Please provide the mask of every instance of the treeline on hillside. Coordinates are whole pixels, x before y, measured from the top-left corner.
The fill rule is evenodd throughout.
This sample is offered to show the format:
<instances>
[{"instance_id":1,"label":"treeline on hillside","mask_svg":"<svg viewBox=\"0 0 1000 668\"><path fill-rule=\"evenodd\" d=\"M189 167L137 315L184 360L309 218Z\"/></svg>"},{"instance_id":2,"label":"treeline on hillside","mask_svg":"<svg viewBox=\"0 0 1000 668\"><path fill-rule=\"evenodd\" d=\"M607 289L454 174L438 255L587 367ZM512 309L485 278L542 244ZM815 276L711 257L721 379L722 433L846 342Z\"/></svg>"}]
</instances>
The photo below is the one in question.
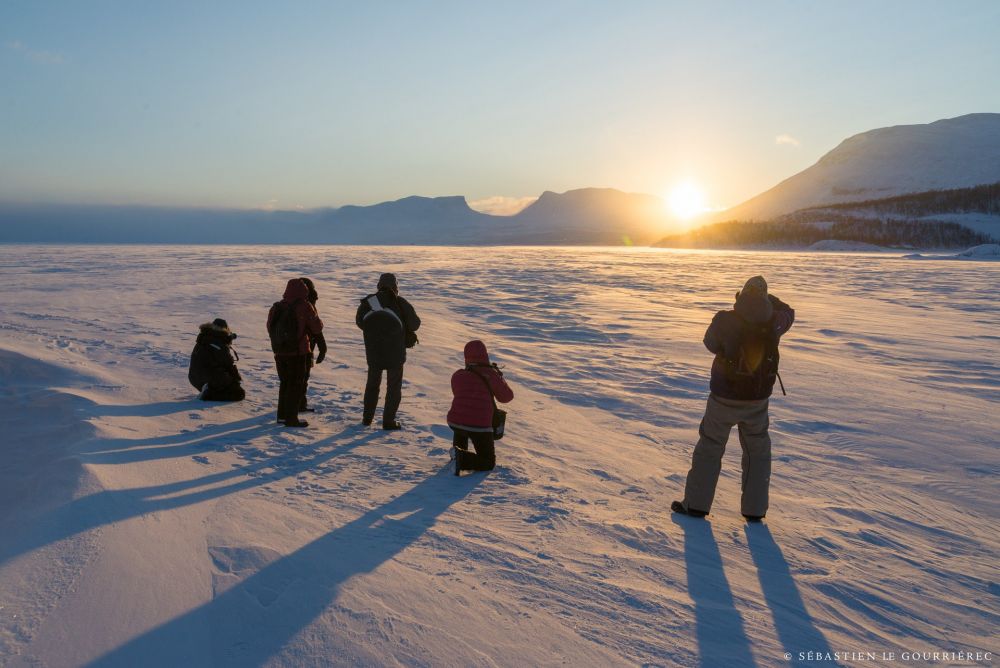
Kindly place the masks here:
<instances>
[{"instance_id":1,"label":"treeline on hillside","mask_svg":"<svg viewBox=\"0 0 1000 668\"><path fill-rule=\"evenodd\" d=\"M912 218L922 217L945 213L975 213L1000 215L1000 182L976 186L943 190L934 190L887 198L813 207L798 211L781 218L801 222L809 222L816 219L816 215L822 215L829 219L827 213L834 212L863 211L867 214L890 215Z\"/></svg>"},{"instance_id":2,"label":"treeline on hillside","mask_svg":"<svg viewBox=\"0 0 1000 668\"><path fill-rule=\"evenodd\" d=\"M874 220L844 216L830 224L817 225L788 220L760 222L731 221L706 226L684 234L666 237L655 245L663 247L708 248L797 247L805 247L822 240L859 241L877 245L913 248L965 248L994 241L988 236L974 231L959 224L935 221L895 220Z\"/></svg>"}]
</instances>

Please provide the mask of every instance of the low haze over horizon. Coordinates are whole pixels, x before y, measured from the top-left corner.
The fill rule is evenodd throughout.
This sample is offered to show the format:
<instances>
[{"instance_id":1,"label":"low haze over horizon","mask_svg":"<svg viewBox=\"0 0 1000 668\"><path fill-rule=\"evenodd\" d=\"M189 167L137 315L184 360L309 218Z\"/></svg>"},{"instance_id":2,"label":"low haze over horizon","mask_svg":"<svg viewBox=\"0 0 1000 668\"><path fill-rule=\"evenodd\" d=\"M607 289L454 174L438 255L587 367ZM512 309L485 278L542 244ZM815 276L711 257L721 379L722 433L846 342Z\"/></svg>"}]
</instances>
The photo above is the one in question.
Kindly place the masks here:
<instances>
[{"instance_id":1,"label":"low haze over horizon","mask_svg":"<svg viewBox=\"0 0 1000 668\"><path fill-rule=\"evenodd\" d=\"M507 3L486 7L457 2L248 6L241 3L172 3L160 5L8 2L0 10L0 201L294 209L374 203L414 195L465 195L476 209L498 213L514 211L545 191L602 186L663 196L679 215L736 205L810 165L850 135L885 126L927 122L978 112L1000 111L1000 90L991 85L1000 65L1000 4L993 2L778 3Z\"/></svg>"}]
</instances>

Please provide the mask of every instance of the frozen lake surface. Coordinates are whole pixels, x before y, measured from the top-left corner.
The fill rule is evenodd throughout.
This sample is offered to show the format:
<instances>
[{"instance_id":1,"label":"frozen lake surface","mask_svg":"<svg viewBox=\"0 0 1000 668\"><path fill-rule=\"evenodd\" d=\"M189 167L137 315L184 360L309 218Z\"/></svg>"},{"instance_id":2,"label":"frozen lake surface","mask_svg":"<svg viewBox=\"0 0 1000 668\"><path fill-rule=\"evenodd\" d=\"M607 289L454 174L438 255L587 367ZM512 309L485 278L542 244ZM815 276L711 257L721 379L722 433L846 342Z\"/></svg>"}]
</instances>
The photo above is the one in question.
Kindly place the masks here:
<instances>
[{"instance_id":1,"label":"frozen lake surface","mask_svg":"<svg viewBox=\"0 0 1000 668\"><path fill-rule=\"evenodd\" d=\"M1000 263L909 260L889 255L706 252L578 248L122 247L0 246L0 662L15 665L625 665L784 665L808 652L996 652L1000 618L998 417L1000 413ZM771 401L774 468L767 524L747 527L739 514L739 445L731 438L715 507L708 521L671 517L669 501L680 497L707 392L711 357L700 341L711 318L754 273L796 309L797 321L782 344L782 375L789 394ZM392 271L425 323L406 367L401 432L370 431L358 425L365 358L353 311L383 271ZM313 277L331 350L312 380L313 430L281 431L272 423L278 387L263 322L289 277ZM450 374L462 364L462 345L482 337L516 392L495 472L455 478L448 469ZM196 402L185 375L198 324L222 316L236 333L248 400L231 406Z\"/></svg>"}]
</instances>

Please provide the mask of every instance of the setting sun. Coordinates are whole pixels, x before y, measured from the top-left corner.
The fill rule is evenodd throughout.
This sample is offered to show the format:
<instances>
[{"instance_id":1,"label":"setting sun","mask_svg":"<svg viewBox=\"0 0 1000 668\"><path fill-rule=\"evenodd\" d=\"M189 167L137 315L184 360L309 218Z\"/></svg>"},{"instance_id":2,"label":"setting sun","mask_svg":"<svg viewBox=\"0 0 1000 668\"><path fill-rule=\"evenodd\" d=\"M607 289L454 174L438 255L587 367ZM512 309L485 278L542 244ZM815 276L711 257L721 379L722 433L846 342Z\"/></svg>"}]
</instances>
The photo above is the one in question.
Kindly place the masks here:
<instances>
[{"instance_id":1,"label":"setting sun","mask_svg":"<svg viewBox=\"0 0 1000 668\"><path fill-rule=\"evenodd\" d=\"M680 219L689 219L707 210L705 195L703 190L692 182L686 181L675 186L669 193L667 197L667 203L672 213Z\"/></svg>"}]
</instances>

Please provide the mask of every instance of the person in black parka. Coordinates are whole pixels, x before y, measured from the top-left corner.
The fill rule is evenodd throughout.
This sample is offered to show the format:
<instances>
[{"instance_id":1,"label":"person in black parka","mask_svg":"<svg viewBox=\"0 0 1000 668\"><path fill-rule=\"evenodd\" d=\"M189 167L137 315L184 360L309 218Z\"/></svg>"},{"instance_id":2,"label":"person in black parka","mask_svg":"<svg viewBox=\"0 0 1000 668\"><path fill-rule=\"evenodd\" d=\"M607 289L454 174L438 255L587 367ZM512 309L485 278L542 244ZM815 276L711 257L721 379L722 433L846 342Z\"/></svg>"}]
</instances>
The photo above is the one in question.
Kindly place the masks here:
<instances>
[{"instance_id":1,"label":"person in black parka","mask_svg":"<svg viewBox=\"0 0 1000 668\"><path fill-rule=\"evenodd\" d=\"M418 343L416 332L420 326L420 320L410 303L400 296L396 277L390 273L385 273L380 276L376 292L361 299L356 316L356 325L363 330L368 370L366 387L364 397L363 424L367 426L372 423L378 402L382 371L386 371L387 384L385 405L383 413L383 429L393 430L402 428L395 418L400 403L404 364L406 360L406 349Z\"/></svg>"},{"instance_id":2,"label":"person in black parka","mask_svg":"<svg viewBox=\"0 0 1000 668\"><path fill-rule=\"evenodd\" d=\"M200 391L199 398L206 401L242 401L245 397L245 392L241 385L242 379L236 367L238 356L232 348L232 342L237 335L231 332L225 319L217 318L213 322L200 325L200 331L194 348L191 355L188 378L190 383Z\"/></svg>"}]
</instances>

